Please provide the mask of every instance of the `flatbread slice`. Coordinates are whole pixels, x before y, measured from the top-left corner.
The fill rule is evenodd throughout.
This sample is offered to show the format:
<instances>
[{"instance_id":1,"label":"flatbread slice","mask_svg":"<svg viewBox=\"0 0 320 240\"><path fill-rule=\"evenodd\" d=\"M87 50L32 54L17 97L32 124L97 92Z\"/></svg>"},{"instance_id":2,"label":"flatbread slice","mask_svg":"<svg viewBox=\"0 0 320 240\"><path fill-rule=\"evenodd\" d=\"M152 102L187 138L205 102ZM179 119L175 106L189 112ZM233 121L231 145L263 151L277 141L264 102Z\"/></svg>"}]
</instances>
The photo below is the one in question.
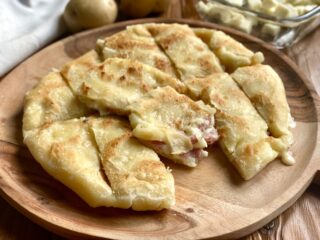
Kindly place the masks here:
<instances>
[{"instance_id":1,"label":"flatbread slice","mask_svg":"<svg viewBox=\"0 0 320 240\"><path fill-rule=\"evenodd\" d=\"M217 73L205 79L197 79L187 82L190 91L195 98L202 98L204 102L208 103L215 107L217 111L215 115L216 123L216 127L220 136L219 143L224 152L237 169L243 178L247 180L250 179L263 169L266 165L278 156L278 141L267 134L268 127L266 123L260 116L247 97L229 75L225 73Z\"/></svg>"},{"instance_id":2,"label":"flatbread slice","mask_svg":"<svg viewBox=\"0 0 320 240\"><path fill-rule=\"evenodd\" d=\"M74 118L84 116L88 114L92 111L87 108L86 105L82 104L73 94L59 72L51 72L40 80L39 84L34 88L27 93L25 97L24 111L23 120L23 132L39 127L47 123L50 123L59 120L65 120Z\"/></svg>"},{"instance_id":3,"label":"flatbread slice","mask_svg":"<svg viewBox=\"0 0 320 240\"><path fill-rule=\"evenodd\" d=\"M290 130L291 127L294 127L294 122L292 116L291 118L290 109L286 97L285 90L281 79L277 73L269 66L260 64L252 66L238 68L231 76L240 86L249 98L256 109L267 123L272 136L281 139L284 145L283 160L288 164L293 164L291 159L288 155L287 150L293 142L293 136Z\"/></svg>"},{"instance_id":4,"label":"flatbread slice","mask_svg":"<svg viewBox=\"0 0 320 240\"><path fill-rule=\"evenodd\" d=\"M175 203L174 190L174 180L170 170L166 168L154 151L142 145L132 134L130 126L126 120L113 117L108 117L104 118L90 118L88 122L94 134L98 146L101 153L101 159L103 167L117 200L121 202L121 206L130 207L135 210L158 210L171 207Z\"/></svg>"},{"instance_id":5,"label":"flatbread slice","mask_svg":"<svg viewBox=\"0 0 320 240\"><path fill-rule=\"evenodd\" d=\"M160 49L151 35L146 29L144 25L135 25L127 27L127 29L104 39L99 39L97 42L97 48L101 55L104 60L108 58L126 58L136 60L156 68L172 76L173 77L177 77L177 73L170 60L161 49Z\"/></svg>"},{"instance_id":6,"label":"flatbread slice","mask_svg":"<svg viewBox=\"0 0 320 240\"><path fill-rule=\"evenodd\" d=\"M102 113L109 112L115 113L119 115L127 115L129 112L128 107L132 102L136 101L151 90L160 86L170 85L178 91L183 93L186 87L177 79L157 69L131 59L109 58L100 64L91 64L86 55L68 64L63 68L62 73L69 84L72 90L79 98L79 99L90 107L98 110Z\"/></svg>"},{"instance_id":7,"label":"flatbread slice","mask_svg":"<svg viewBox=\"0 0 320 240\"><path fill-rule=\"evenodd\" d=\"M90 117L56 122L47 124L37 129L28 131L24 140L29 149L34 157L49 174L71 189L92 207L104 206L108 207L129 208L136 210L158 210L171 207L174 203L174 182L172 174L164 165L154 151L145 147L131 136L131 131L127 122L113 117L99 118Z\"/></svg>"},{"instance_id":8,"label":"flatbread slice","mask_svg":"<svg viewBox=\"0 0 320 240\"><path fill-rule=\"evenodd\" d=\"M214 117L215 109L206 105L202 102L195 102L186 96L179 94L171 87L162 87L154 90L130 106L131 113L129 116L130 123L133 128L133 134L145 144L155 150L157 153L174 161L191 167L195 167L199 159L207 156L207 152L203 149L217 140L218 136L214 126Z\"/></svg>"},{"instance_id":9,"label":"flatbread slice","mask_svg":"<svg viewBox=\"0 0 320 240\"><path fill-rule=\"evenodd\" d=\"M222 65L224 65L227 72L232 72L239 67L253 65L261 63L264 61L264 55L260 52L253 52L247 48L242 44L223 32L215 30L202 28L194 28L193 30L196 35L206 43L209 47L216 55L219 59Z\"/></svg>"},{"instance_id":10,"label":"flatbread slice","mask_svg":"<svg viewBox=\"0 0 320 240\"><path fill-rule=\"evenodd\" d=\"M171 60L174 64L180 75L181 80L184 81L194 78L201 78L217 72L223 72L223 68L220 64L219 60L203 41L199 39L187 25L173 24L145 24L146 27L155 39L155 40Z\"/></svg>"},{"instance_id":11,"label":"flatbread slice","mask_svg":"<svg viewBox=\"0 0 320 240\"><path fill-rule=\"evenodd\" d=\"M90 134L85 119L71 119L73 120L60 121L46 124L39 128L27 132L25 136L24 141L33 156L48 173L68 187L80 196L86 203L92 207L105 206L116 206L121 207L121 205L117 205L116 199L110 187L105 180L104 174L101 170L100 165L99 152L95 145L94 139Z\"/></svg>"}]
</instances>

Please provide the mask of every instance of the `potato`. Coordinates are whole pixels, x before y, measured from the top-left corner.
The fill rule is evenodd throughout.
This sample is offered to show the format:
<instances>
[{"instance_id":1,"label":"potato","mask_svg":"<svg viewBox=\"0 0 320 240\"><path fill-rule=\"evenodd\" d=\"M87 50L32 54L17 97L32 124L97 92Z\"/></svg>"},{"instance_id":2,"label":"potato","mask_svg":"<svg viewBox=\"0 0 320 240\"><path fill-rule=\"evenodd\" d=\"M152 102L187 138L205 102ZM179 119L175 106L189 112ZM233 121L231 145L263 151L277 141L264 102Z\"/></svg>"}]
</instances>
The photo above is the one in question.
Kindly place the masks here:
<instances>
[{"instance_id":1,"label":"potato","mask_svg":"<svg viewBox=\"0 0 320 240\"><path fill-rule=\"evenodd\" d=\"M63 17L68 27L71 32L76 32L81 30L86 29L102 26L106 24L112 23L116 19L117 13L117 6L114 0L70 0L65 9Z\"/></svg>"},{"instance_id":2,"label":"potato","mask_svg":"<svg viewBox=\"0 0 320 240\"><path fill-rule=\"evenodd\" d=\"M166 11L167 7L168 8L170 1L171 0L156 0L156 2L152 11L153 12L158 13Z\"/></svg>"},{"instance_id":3,"label":"potato","mask_svg":"<svg viewBox=\"0 0 320 240\"><path fill-rule=\"evenodd\" d=\"M156 1L157 0L121 0L120 5L120 10L127 16L135 18L144 17L150 13L151 13L155 5Z\"/></svg>"}]
</instances>

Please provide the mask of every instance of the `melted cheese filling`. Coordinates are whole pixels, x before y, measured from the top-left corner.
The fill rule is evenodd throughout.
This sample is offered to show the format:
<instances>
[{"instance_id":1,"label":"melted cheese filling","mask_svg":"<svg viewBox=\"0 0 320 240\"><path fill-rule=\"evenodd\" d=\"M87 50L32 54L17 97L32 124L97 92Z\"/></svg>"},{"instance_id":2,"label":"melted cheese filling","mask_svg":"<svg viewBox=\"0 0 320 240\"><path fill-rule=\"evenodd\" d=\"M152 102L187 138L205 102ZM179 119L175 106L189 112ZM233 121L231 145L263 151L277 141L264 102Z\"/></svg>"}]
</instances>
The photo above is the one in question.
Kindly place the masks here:
<instances>
[{"instance_id":1,"label":"melted cheese filling","mask_svg":"<svg viewBox=\"0 0 320 240\"><path fill-rule=\"evenodd\" d=\"M286 151L281 154L281 159L283 163L290 166L295 164L295 160L292 154L292 152L288 151Z\"/></svg>"},{"instance_id":2,"label":"melted cheese filling","mask_svg":"<svg viewBox=\"0 0 320 240\"><path fill-rule=\"evenodd\" d=\"M130 106L131 113L128 117L133 128L133 135L142 140L150 142L150 145L163 155L170 158L186 158L195 160L208 154L202 149L216 141L218 136L214 127L214 116L215 110L201 102L195 102L183 95L179 94L170 87L164 87L151 91L148 96L144 97L141 101L135 103ZM197 153L193 150L199 150Z\"/></svg>"}]
</instances>

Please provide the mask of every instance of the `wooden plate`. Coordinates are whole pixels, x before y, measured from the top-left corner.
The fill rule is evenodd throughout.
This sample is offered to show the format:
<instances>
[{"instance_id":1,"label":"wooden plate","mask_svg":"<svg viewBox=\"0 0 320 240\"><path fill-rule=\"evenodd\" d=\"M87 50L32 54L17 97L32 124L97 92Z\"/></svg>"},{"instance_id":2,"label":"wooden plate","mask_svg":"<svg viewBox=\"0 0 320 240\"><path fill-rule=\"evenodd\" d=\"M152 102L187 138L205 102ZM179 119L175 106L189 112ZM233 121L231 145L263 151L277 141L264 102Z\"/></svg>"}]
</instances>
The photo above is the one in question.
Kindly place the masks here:
<instances>
[{"instance_id":1,"label":"wooden plate","mask_svg":"<svg viewBox=\"0 0 320 240\"><path fill-rule=\"evenodd\" d=\"M167 238L174 239L223 238L240 237L261 227L292 204L303 192L312 180L320 165L317 161L320 151L317 147L319 139L319 117L317 108L319 100L310 81L303 76L294 63L280 52L250 36L212 24L196 21L176 20L146 19L136 21L124 22L98 29L81 33L57 42L34 55L21 64L4 78L0 83L0 181L1 195L12 205L28 217L45 228L67 237L133 239L142 239ZM209 157L201 162L197 168L193 170L165 162L172 168L176 183L176 204L172 209L158 212L138 212L103 207L94 209L89 207L71 191L48 175L34 160L22 142L21 129L21 121L23 109L23 99L25 92L31 88L53 67L58 68L68 61L77 57L93 47L97 38L109 35L124 29L126 25L147 22L174 22L187 23L194 27L203 27L221 29L239 40L252 49L262 51L265 55L267 64L272 65L283 79L292 113L297 122L297 126L294 130L295 141L292 150L298 163L291 167L284 166L278 161L273 162L251 181L243 181L218 147L211 148Z\"/></svg>"}]
</instances>

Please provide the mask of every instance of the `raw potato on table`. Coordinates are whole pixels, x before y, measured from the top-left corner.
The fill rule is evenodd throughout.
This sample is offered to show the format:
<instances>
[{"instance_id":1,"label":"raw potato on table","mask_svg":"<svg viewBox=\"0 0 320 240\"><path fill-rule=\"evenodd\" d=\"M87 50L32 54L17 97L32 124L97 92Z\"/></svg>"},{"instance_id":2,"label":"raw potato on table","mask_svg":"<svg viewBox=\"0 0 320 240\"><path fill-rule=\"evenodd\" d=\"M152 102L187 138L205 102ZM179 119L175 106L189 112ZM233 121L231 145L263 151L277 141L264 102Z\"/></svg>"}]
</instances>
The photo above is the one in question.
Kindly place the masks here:
<instances>
[{"instance_id":1,"label":"raw potato on table","mask_svg":"<svg viewBox=\"0 0 320 240\"><path fill-rule=\"evenodd\" d=\"M136 1L128 0L120 0L120 9L125 15L130 17L137 18L145 17L149 14L153 12L154 13L159 13L165 11L169 5L170 1L171 0L134 0Z\"/></svg>"},{"instance_id":2,"label":"raw potato on table","mask_svg":"<svg viewBox=\"0 0 320 240\"><path fill-rule=\"evenodd\" d=\"M118 12L117 5L114 0L70 0L65 9L63 16L63 18L70 32L76 32L81 31L87 29L98 27L108 24L112 23L115 21Z\"/></svg>"}]
</instances>

